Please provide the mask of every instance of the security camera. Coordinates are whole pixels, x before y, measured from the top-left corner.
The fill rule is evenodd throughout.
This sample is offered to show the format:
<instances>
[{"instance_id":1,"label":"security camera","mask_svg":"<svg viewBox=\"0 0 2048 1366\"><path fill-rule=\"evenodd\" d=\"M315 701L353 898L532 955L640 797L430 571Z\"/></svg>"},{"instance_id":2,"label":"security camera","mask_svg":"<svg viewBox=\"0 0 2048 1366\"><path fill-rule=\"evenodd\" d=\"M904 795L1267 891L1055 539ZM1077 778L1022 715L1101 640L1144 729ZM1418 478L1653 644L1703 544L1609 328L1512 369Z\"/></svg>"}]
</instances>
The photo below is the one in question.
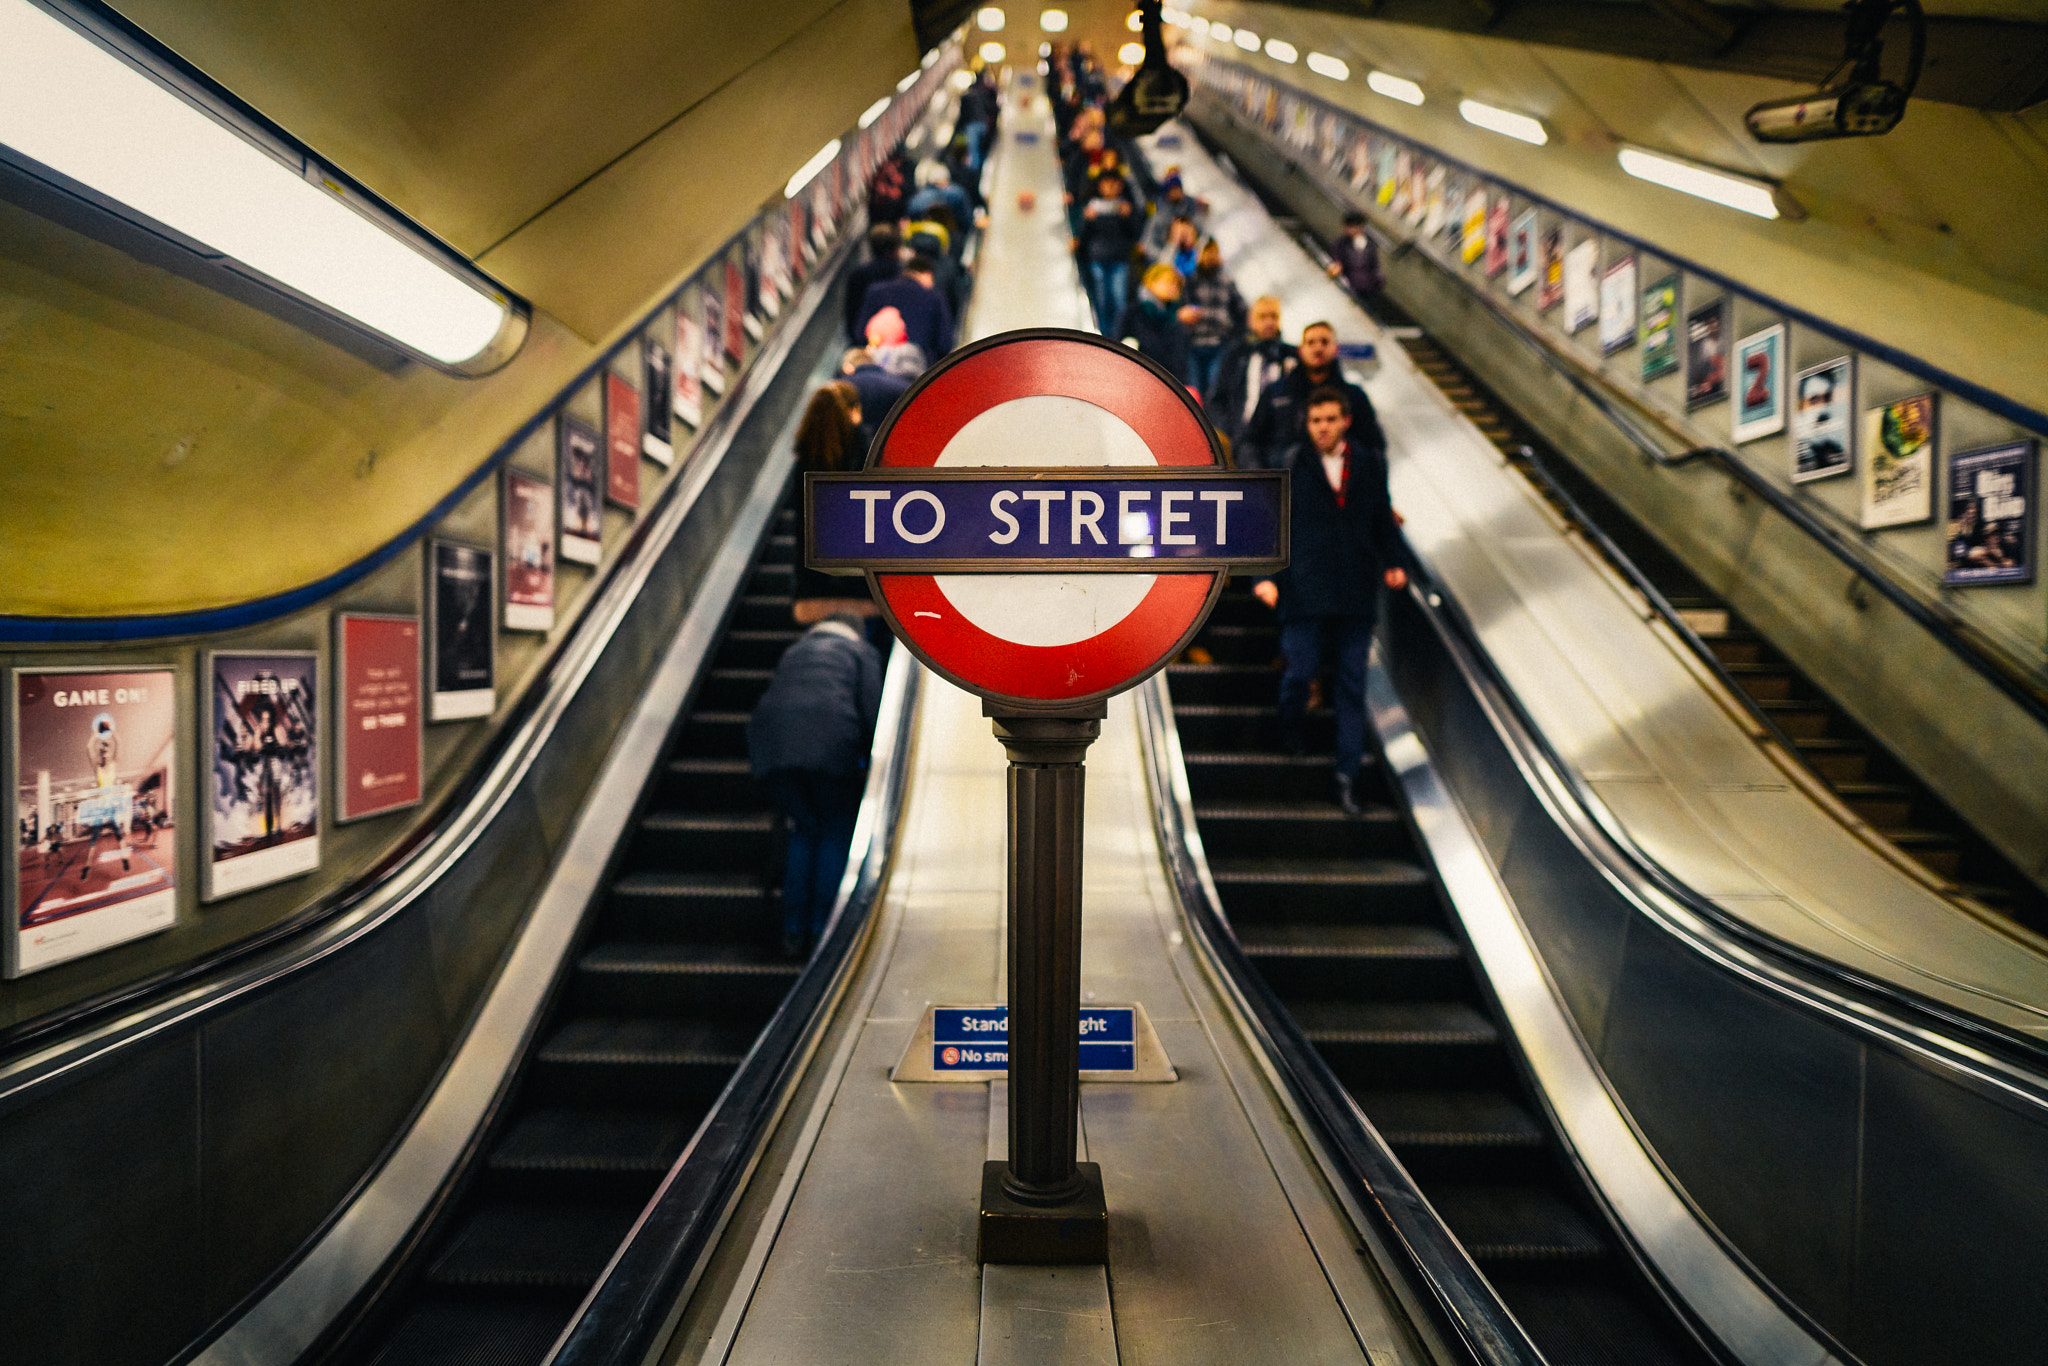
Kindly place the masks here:
<instances>
[{"instance_id":1,"label":"security camera","mask_svg":"<svg viewBox=\"0 0 2048 1366\"><path fill-rule=\"evenodd\" d=\"M1899 124L1923 66L1925 43L1925 21L1919 0L1851 0L1843 6L1850 16L1843 60L1823 88L1813 93L1757 104L1744 118L1752 135L1763 143L1792 143L1848 137L1885 135ZM1903 12L1909 23L1909 55L1903 84L1885 79L1881 73L1882 32L1892 13Z\"/></svg>"}]
</instances>

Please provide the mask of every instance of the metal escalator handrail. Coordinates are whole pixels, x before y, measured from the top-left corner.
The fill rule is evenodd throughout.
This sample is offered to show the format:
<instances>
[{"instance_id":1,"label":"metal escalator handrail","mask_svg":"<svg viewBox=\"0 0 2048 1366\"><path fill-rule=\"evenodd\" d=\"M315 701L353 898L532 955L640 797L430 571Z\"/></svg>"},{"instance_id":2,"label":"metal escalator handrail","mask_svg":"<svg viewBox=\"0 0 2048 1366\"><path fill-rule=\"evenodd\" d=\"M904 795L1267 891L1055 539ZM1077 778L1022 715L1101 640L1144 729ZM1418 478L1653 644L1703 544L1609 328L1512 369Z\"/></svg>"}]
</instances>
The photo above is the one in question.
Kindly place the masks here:
<instances>
[{"instance_id":1,"label":"metal escalator handrail","mask_svg":"<svg viewBox=\"0 0 2048 1366\"><path fill-rule=\"evenodd\" d=\"M749 1051L555 1346L546 1366L638 1366L656 1350L684 1305L737 1197L825 1031L834 1007L848 987L874 916L899 828L924 671L905 648L893 651L885 682L871 770L852 841L858 856L852 861L818 949Z\"/></svg>"},{"instance_id":2,"label":"metal escalator handrail","mask_svg":"<svg viewBox=\"0 0 2048 1366\"><path fill-rule=\"evenodd\" d=\"M1140 725L1150 769L1155 821L1173 887L1203 952L1260 1047L1312 1123L1337 1169L1333 1172L1384 1243L1398 1255L1393 1270L1434 1317L1437 1330L1460 1350L1469 1366L1543 1366L1543 1357L1357 1104L1244 953L1222 909L1203 851L1164 674L1151 679L1139 691Z\"/></svg>"}]
</instances>

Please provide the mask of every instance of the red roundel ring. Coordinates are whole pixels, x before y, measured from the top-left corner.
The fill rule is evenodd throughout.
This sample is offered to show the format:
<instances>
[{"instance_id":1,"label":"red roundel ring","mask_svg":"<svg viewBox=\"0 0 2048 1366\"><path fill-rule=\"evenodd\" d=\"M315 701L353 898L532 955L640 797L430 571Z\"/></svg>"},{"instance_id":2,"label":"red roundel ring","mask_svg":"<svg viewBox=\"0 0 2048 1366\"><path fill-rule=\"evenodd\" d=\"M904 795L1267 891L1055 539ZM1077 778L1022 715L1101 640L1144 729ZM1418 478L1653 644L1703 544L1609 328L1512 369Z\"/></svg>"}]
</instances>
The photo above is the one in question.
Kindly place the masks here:
<instances>
[{"instance_id":1,"label":"red roundel ring","mask_svg":"<svg viewBox=\"0 0 2048 1366\"><path fill-rule=\"evenodd\" d=\"M1030 329L1003 333L957 350L922 375L893 409L876 439L868 467L932 467L955 433L980 414L1014 399L1043 395L1070 397L1100 407L1132 428L1160 465L1221 466L1221 446L1184 384L1159 365L1129 348L1092 334L1060 329ZM1090 701L1134 685L1179 654L1193 637L1226 582L1223 573L1161 573L1140 603L1107 631L1067 645L1041 646L1008 641L979 627L951 604L931 574L868 574L873 595L898 636L931 668L971 691L1026 706L1060 706Z\"/></svg>"}]
</instances>

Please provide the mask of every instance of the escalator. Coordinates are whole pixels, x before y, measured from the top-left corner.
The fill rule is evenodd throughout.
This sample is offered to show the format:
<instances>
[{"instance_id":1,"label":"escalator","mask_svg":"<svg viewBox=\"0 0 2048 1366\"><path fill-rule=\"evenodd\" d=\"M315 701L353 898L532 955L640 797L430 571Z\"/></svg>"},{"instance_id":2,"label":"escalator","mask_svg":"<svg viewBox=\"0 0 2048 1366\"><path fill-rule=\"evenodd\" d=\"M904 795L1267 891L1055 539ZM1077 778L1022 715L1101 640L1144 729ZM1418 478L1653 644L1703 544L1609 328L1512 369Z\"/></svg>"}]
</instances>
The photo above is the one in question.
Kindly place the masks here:
<instances>
[{"instance_id":1,"label":"escalator","mask_svg":"<svg viewBox=\"0 0 2048 1366\"><path fill-rule=\"evenodd\" d=\"M782 957L768 870L773 866L777 819L747 770L744 725L781 652L798 635L790 616L794 556L793 511L784 503L629 836L534 1037L539 1042L501 1102L466 1178L370 1318L335 1359L372 1366L538 1363L542 1361L790 988L801 966Z\"/></svg>"},{"instance_id":2,"label":"escalator","mask_svg":"<svg viewBox=\"0 0 2048 1366\"><path fill-rule=\"evenodd\" d=\"M1167 674L1198 829L1222 907L1247 958L1419 1184L1425 1195L1552 1366L1651 1366L1712 1361L1640 1273L1576 1173L1549 1125L1376 756L1369 756L1357 789L1365 814L1348 818L1333 802L1329 768L1334 716L1325 708L1311 711L1307 755L1285 753L1277 732L1277 630L1244 581L1228 590L1187 658Z\"/></svg>"}]
</instances>

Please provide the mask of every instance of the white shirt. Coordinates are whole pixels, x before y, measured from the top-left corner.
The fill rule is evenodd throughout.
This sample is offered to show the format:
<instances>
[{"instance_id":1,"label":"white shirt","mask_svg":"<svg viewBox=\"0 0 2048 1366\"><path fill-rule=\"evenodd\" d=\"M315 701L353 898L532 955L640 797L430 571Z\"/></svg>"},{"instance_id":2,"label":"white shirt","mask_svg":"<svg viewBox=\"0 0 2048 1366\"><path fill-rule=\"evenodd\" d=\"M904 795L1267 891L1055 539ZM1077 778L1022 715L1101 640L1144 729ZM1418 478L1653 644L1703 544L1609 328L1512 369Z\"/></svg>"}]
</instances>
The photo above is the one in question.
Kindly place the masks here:
<instances>
[{"instance_id":1,"label":"white shirt","mask_svg":"<svg viewBox=\"0 0 2048 1366\"><path fill-rule=\"evenodd\" d=\"M1341 443L1334 453L1321 455L1321 460L1329 486L1333 493L1341 494L1343 490L1347 450Z\"/></svg>"}]
</instances>

